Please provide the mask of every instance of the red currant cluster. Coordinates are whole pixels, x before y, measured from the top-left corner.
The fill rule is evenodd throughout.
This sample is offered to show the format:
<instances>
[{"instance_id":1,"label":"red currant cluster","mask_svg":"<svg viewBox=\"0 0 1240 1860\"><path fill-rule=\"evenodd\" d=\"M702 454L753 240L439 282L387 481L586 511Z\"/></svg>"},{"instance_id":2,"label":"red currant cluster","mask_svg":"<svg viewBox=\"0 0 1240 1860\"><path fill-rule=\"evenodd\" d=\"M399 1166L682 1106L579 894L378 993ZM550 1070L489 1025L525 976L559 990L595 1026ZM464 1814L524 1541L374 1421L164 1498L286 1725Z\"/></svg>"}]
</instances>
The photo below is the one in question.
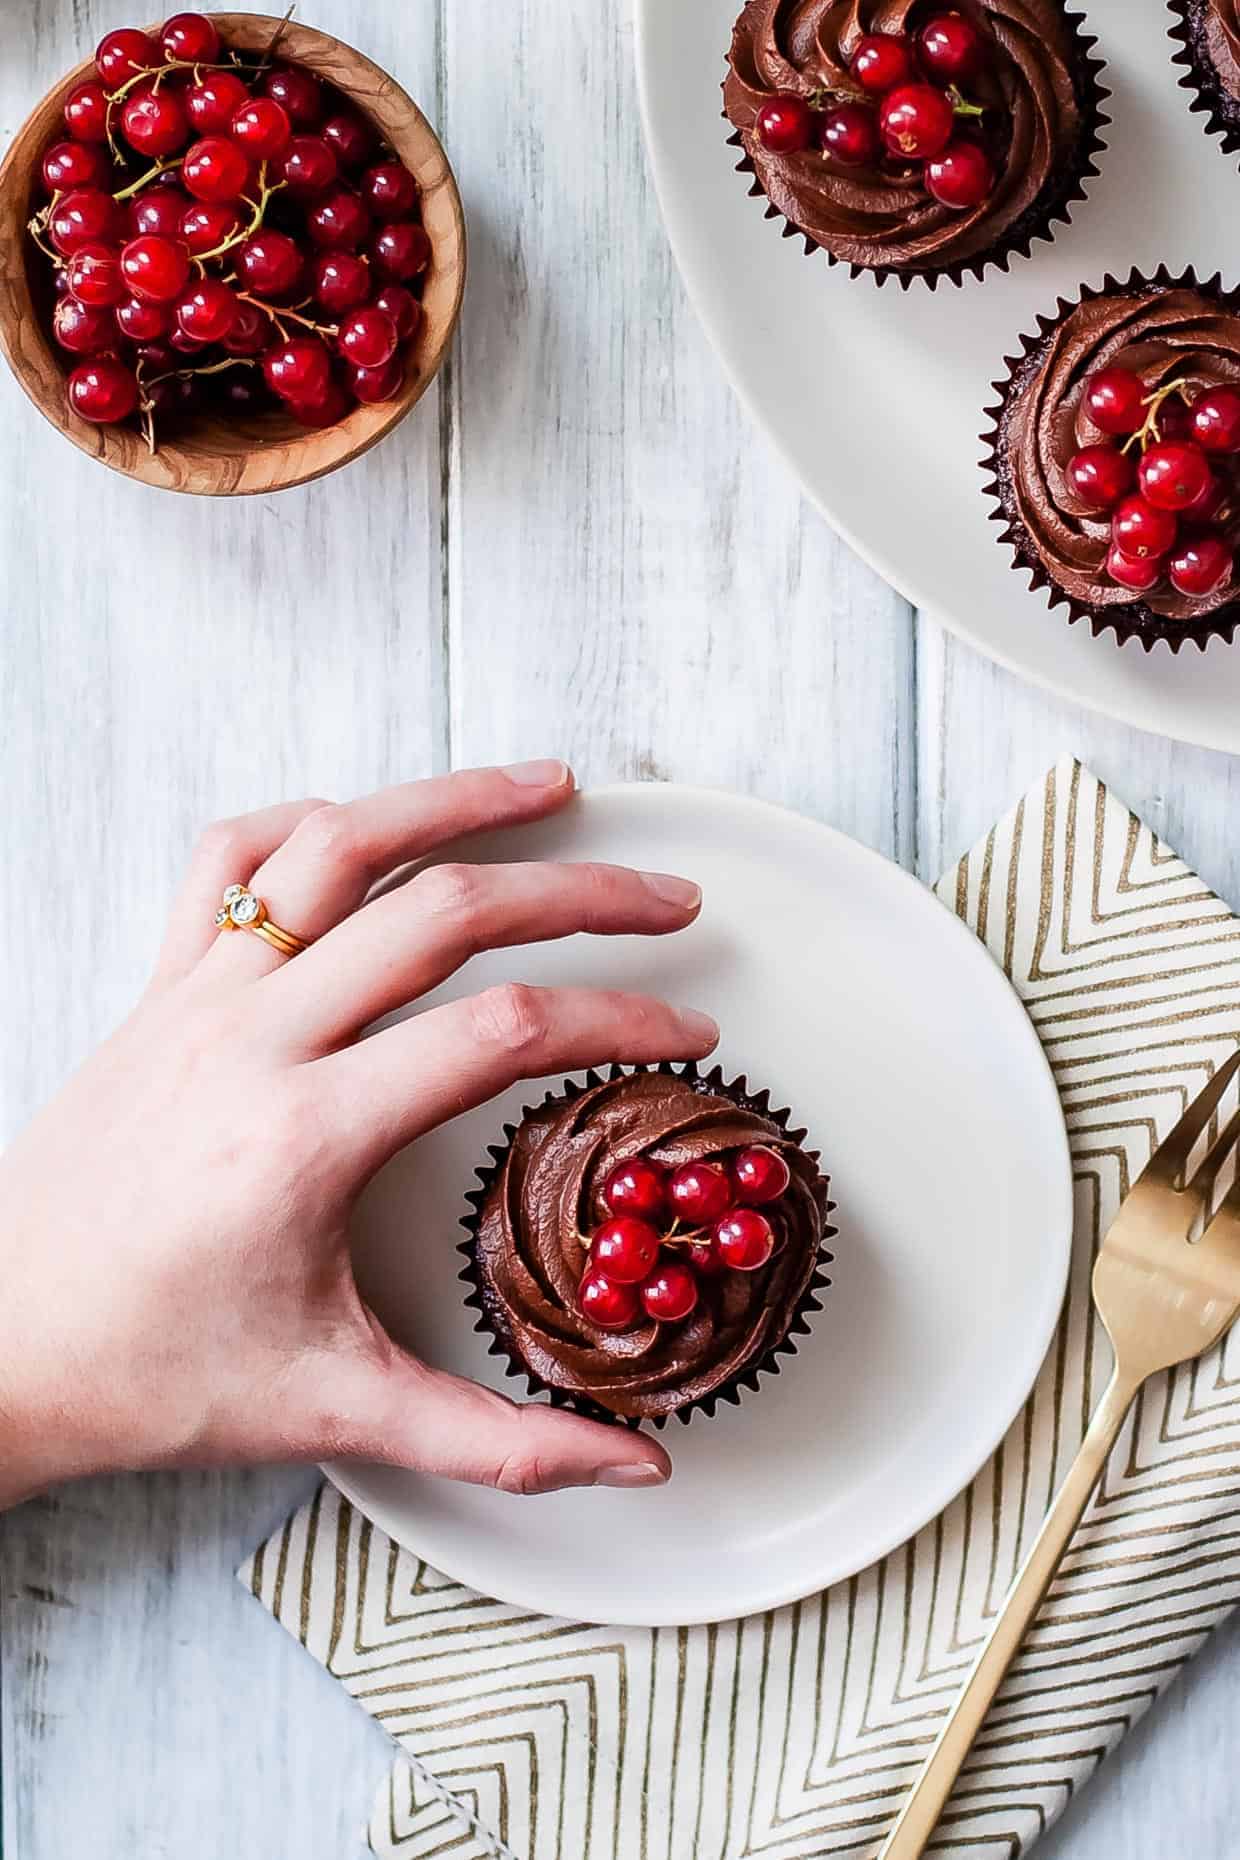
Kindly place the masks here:
<instances>
[{"instance_id":1,"label":"red currant cluster","mask_svg":"<svg viewBox=\"0 0 1240 1860\"><path fill-rule=\"evenodd\" d=\"M577 1295L581 1312L593 1326L607 1330L628 1330L644 1315L663 1324L684 1321L698 1305L701 1279L713 1279L730 1269L753 1273L768 1264L783 1238L778 1218L761 1212L785 1194L792 1176L785 1159L774 1149L757 1146L738 1151L726 1166L717 1162L688 1163L671 1173L641 1156L616 1168L603 1186L602 1199L612 1217L593 1233Z\"/></svg>"},{"instance_id":2,"label":"red currant cluster","mask_svg":"<svg viewBox=\"0 0 1240 1860\"><path fill-rule=\"evenodd\" d=\"M1111 580L1136 593L1147 593L1165 578L1183 596L1200 599L1217 591L1233 572L1235 514L1232 483L1218 474L1227 458L1240 454L1240 389L1223 383L1192 396L1184 379L1174 378L1150 393L1140 373L1114 364L1091 374L1084 383L1084 409L1089 420L1106 438L1073 454L1066 467L1067 482L1086 510L1111 514L1111 543L1106 565Z\"/></svg>"},{"instance_id":3,"label":"red currant cluster","mask_svg":"<svg viewBox=\"0 0 1240 1860\"><path fill-rule=\"evenodd\" d=\"M282 401L300 423L316 429L337 423L357 404L391 400L404 384L404 353L421 324L420 282L432 255L414 178L345 99L302 67L228 53L208 17L188 12L167 20L157 38L137 29L115 29L97 47L96 77L75 87L64 109L67 136L46 149L41 175L50 199L31 222L30 233L55 266L54 339L79 362L68 377L68 403L85 420L112 424L139 412L152 445L155 416L196 411L211 390L218 408L242 415Z\"/></svg>"},{"instance_id":4,"label":"red currant cluster","mask_svg":"<svg viewBox=\"0 0 1240 1860\"><path fill-rule=\"evenodd\" d=\"M966 210L980 205L991 193L995 179L994 165L981 140L962 126L982 118L983 106L967 101L959 87L975 78L985 67L988 45L978 26L959 10L933 14L916 34L872 33L861 36L853 49L848 68L858 92L777 93L760 111L755 129L762 146L774 153L795 153L815 146L844 167L877 167L885 157L903 169L920 162L922 182L931 196L949 209Z\"/></svg>"}]
</instances>

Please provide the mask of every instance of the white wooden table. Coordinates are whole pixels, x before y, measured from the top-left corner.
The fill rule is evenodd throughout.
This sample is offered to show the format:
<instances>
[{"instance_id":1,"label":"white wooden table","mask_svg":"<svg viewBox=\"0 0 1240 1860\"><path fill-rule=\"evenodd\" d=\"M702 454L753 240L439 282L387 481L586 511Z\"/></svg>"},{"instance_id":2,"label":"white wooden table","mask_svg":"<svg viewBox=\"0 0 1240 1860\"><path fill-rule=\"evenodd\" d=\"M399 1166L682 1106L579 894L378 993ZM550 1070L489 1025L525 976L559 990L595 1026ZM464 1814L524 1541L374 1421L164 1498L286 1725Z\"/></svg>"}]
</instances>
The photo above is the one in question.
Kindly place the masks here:
<instances>
[{"instance_id":1,"label":"white wooden table","mask_svg":"<svg viewBox=\"0 0 1240 1860\"><path fill-rule=\"evenodd\" d=\"M211 817L308 791L343 796L452 765L561 752L587 783L636 776L730 786L807 810L931 879L1064 750L1076 750L1232 901L1240 905L1240 763L1131 732L1021 685L915 616L835 539L742 416L685 302L657 213L640 146L627 11L586 0L305 0L304 17L358 43L402 79L444 133L471 220L472 276L458 350L437 388L393 441L326 483L260 503L181 501L116 479L63 444L3 377L0 687L0 1006L3 1012L0 1124L10 1134L122 1014L145 976L161 911L195 831ZM380 1734L232 1582L234 1565L308 1487L307 1474L265 1471L97 1483L51 1496L0 1522L0 1848L8 1860L152 1860L294 1854L301 1860L350 1860L387 1749ZM1224 1633L1041 1848L1049 1860L1149 1860L1239 1852L1240 1633ZM9 136L36 95L127 12L120 0L6 0L0 20L0 131Z\"/></svg>"}]
</instances>

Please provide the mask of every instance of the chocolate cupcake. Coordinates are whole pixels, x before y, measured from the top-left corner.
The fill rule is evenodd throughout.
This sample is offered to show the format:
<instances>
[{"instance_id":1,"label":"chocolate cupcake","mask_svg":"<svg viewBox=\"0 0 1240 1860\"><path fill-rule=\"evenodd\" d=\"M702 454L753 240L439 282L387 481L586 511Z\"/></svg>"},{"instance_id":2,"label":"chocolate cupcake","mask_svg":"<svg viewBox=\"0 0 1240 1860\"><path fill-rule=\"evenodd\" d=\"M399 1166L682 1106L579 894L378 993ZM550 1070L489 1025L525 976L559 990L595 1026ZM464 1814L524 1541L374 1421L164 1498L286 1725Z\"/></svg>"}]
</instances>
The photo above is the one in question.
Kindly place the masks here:
<instances>
[{"instance_id":1,"label":"chocolate cupcake","mask_svg":"<svg viewBox=\"0 0 1240 1860\"><path fill-rule=\"evenodd\" d=\"M1206 116L1206 133L1219 136L1226 153L1240 152L1240 0L1169 0L1174 20L1170 36L1180 44L1173 61L1184 69L1179 83L1193 95L1191 111Z\"/></svg>"},{"instance_id":2,"label":"chocolate cupcake","mask_svg":"<svg viewBox=\"0 0 1240 1860\"><path fill-rule=\"evenodd\" d=\"M723 101L755 195L766 195L769 217L784 216L786 235L803 234L807 253L821 246L830 260L885 278L960 281L1023 254L1084 196L1084 181L1097 172L1103 97L1094 43L1059 0L961 0L953 7L926 0L748 0L734 28Z\"/></svg>"},{"instance_id":3,"label":"chocolate cupcake","mask_svg":"<svg viewBox=\"0 0 1240 1860\"><path fill-rule=\"evenodd\" d=\"M768 1093L752 1094L745 1080L726 1084L718 1067L703 1078L695 1066L664 1066L569 1082L510 1128L469 1198L464 1279L482 1331L531 1389L591 1416L634 1424L713 1411L720 1398L733 1402L792 1351L827 1282L828 1183L786 1112L771 1112Z\"/></svg>"},{"instance_id":4,"label":"chocolate cupcake","mask_svg":"<svg viewBox=\"0 0 1240 1860\"><path fill-rule=\"evenodd\" d=\"M1217 276L1203 283L1190 271L1174 278L1163 268L1150 279L1134 271L1124 284L1108 277L1100 288L1084 287L1075 305L1060 300L1056 316L1039 318L1039 332L1022 337L1023 354L1008 359L983 462L1002 538L1035 587L1049 587L1052 606L1067 605L1069 620L1088 619L1095 636L1111 630L1120 644L1137 638L1148 651L1161 639L1175 651L1187 640L1203 649L1215 636L1231 642L1240 614L1234 551L1240 531L1240 293L1223 288Z\"/></svg>"}]
</instances>

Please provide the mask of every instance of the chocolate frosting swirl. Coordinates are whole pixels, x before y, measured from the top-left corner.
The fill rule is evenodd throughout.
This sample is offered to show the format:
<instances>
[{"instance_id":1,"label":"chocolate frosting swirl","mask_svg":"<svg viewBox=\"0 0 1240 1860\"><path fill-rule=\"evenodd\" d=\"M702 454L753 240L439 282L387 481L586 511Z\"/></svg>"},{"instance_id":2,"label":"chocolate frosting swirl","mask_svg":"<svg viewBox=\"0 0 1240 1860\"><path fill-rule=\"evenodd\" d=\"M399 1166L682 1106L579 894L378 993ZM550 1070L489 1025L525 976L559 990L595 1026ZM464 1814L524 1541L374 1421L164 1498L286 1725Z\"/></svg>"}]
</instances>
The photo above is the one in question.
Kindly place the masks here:
<instances>
[{"instance_id":1,"label":"chocolate frosting swirl","mask_svg":"<svg viewBox=\"0 0 1240 1860\"><path fill-rule=\"evenodd\" d=\"M828 1184L817 1168L776 1121L688 1077L652 1072L626 1075L569 1099L558 1098L525 1117L482 1201L476 1225L475 1263L483 1307L500 1338L546 1386L587 1399L626 1419L662 1416L711 1394L783 1340L810 1285L823 1232ZM682 1325L643 1322L621 1333L597 1331L581 1316L575 1299L588 1245L582 1237L608 1217L600 1190L614 1167L640 1153L670 1168L755 1144L778 1149L792 1170L789 1188L774 1209L786 1238L768 1266L755 1273L728 1271L704 1286L698 1307Z\"/></svg>"},{"instance_id":2,"label":"chocolate frosting swirl","mask_svg":"<svg viewBox=\"0 0 1240 1860\"><path fill-rule=\"evenodd\" d=\"M1112 442L1092 423L1084 404L1085 378L1104 366L1117 365L1140 373L1150 393L1167 382L1184 381L1189 398L1219 382L1240 383L1240 313L1194 289L1153 286L1090 298L1065 316L1018 370L1000 421L999 489L1002 501L1055 584L1083 606L1098 608L1142 604L1151 614L1184 623L1209 614L1236 598L1234 575L1210 596L1194 598L1178 594L1168 582L1141 596L1113 582L1104 571L1110 540L1110 517L1085 509L1065 476L1067 463L1084 446Z\"/></svg>"},{"instance_id":3,"label":"chocolate frosting swirl","mask_svg":"<svg viewBox=\"0 0 1240 1860\"><path fill-rule=\"evenodd\" d=\"M996 184L990 196L973 210L958 211L939 204L921 186L917 167L846 168L818 148L778 155L765 150L754 131L758 112L775 91L859 93L847 66L863 33L915 30L921 0L749 0L734 29L729 72L724 85L725 112L737 130L768 199L790 222L834 257L862 268L917 272L947 269L1035 231L1032 218L1054 214L1076 178L1085 124L1075 76L1083 58L1059 0L952 0L979 25L993 46L987 70L969 89L969 98L988 107L984 122L995 129Z\"/></svg>"}]
</instances>

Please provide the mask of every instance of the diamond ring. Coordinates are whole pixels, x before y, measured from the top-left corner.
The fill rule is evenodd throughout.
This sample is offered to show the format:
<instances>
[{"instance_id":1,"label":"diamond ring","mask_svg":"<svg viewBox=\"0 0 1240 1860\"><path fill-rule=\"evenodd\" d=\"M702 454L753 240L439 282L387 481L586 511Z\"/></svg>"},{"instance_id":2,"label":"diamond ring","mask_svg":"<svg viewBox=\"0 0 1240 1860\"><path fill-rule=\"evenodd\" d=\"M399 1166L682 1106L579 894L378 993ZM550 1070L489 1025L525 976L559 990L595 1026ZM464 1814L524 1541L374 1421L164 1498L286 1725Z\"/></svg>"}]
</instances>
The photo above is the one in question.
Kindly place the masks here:
<instances>
[{"instance_id":1,"label":"diamond ring","mask_svg":"<svg viewBox=\"0 0 1240 1860\"><path fill-rule=\"evenodd\" d=\"M248 930L261 937L287 958L304 951L308 945L304 940L270 921L265 903L244 885L234 883L224 892L222 905L215 917L216 928L221 931Z\"/></svg>"}]
</instances>

